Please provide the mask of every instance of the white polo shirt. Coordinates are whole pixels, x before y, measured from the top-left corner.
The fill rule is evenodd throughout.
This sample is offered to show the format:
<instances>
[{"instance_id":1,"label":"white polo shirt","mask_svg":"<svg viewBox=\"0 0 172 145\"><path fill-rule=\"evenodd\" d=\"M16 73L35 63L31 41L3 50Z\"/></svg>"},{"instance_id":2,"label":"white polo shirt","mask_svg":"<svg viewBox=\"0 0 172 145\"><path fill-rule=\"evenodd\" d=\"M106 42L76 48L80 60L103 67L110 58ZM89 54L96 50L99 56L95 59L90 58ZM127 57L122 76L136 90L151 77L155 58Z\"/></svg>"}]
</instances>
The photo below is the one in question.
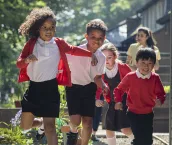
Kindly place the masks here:
<instances>
[{"instance_id":1,"label":"white polo shirt","mask_svg":"<svg viewBox=\"0 0 172 145\"><path fill-rule=\"evenodd\" d=\"M29 64L27 68L27 74L29 77L31 81L37 82L41 82L49 80L56 78L56 76L58 72L58 66L60 59L60 54L59 49L53 37L50 41L44 41L40 38L39 37L35 45L33 50L33 54L35 55L38 60L30 63Z\"/></svg>"},{"instance_id":2,"label":"white polo shirt","mask_svg":"<svg viewBox=\"0 0 172 145\"><path fill-rule=\"evenodd\" d=\"M85 85L90 84L88 83L94 82L94 77L97 75L101 75L105 73L105 65L106 59L104 54L98 49L95 53L96 58L97 56L98 62L96 66L92 66L91 63L91 58L89 57L77 56L73 56L69 54L67 54L67 57L69 65L71 72L71 76L72 84ZM83 44L83 45L78 46L84 49L87 49L87 44Z\"/></svg>"}]
</instances>

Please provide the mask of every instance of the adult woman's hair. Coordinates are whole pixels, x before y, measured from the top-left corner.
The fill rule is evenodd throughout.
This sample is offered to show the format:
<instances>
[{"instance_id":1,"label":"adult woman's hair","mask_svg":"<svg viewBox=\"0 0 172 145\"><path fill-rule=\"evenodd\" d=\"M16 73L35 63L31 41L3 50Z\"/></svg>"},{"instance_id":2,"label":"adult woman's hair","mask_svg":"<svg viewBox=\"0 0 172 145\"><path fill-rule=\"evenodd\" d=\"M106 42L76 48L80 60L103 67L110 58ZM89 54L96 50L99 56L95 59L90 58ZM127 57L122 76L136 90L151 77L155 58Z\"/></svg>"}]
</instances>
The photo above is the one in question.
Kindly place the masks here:
<instances>
[{"instance_id":1,"label":"adult woman's hair","mask_svg":"<svg viewBox=\"0 0 172 145\"><path fill-rule=\"evenodd\" d=\"M159 50L156 46L156 42L150 29L146 27L139 27L137 30L137 36L136 34L137 43L131 44L127 52L127 58L126 62L130 67L132 70L136 70L137 69L136 64L136 56L137 52L140 48L144 48L148 47L154 50L156 54L156 63L154 69L157 70L159 69L159 61L161 58Z\"/></svg>"},{"instance_id":2,"label":"adult woman's hair","mask_svg":"<svg viewBox=\"0 0 172 145\"><path fill-rule=\"evenodd\" d=\"M148 38L147 38L146 42L147 46L153 49L154 49L154 47L157 43L153 36L152 32L149 28L145 27L139 27L137 31L138 32L142 31L143 32L145 33Z\"/></svg>"}]
</instances>

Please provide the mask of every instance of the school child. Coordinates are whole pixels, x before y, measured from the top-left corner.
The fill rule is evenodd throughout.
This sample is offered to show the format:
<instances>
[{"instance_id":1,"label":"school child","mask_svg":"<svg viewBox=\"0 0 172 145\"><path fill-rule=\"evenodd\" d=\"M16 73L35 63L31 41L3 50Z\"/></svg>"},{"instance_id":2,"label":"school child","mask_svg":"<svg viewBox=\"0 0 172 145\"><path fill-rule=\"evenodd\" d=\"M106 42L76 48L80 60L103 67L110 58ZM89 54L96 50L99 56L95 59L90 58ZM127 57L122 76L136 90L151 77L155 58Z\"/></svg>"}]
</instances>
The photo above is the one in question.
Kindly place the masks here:
<instances>
[{"instance_id":1,"label":"school child","mask_svg":"<svg viewBox=\"0 0 172 145\"><path fill-rule=\"evenodd\" d=\"M137 43L131 44L127 52L127 58L126 62L134 72L137 69L136 64L136 55L139 49L142 48L150 47L151 48L155 51L156 55L156 63L154 67L154 70L158 70L159 68L159 61L161 58L159 49L156 46L156 42L150 29L146 27L139 27L137 31L136 38Z\"/></svg>"},{"instance_id":2,"label":"school child","mask_svg":"<svg viewBox=\"0 0 172 145\"><path fill-rule=\"evenodd\" d=\"M56 21L55 16L52 10L48 7L39 8L33 9L19 29L19 32L24 35L29 35L30 39L28 41L25 45L17 61L17 66L20 70L19 78L18 82L30 81L29 87L25 93L22 101L21 102L22 107L21 126L25 131L33 127L41 126L44 123L46 137L49 145L56 145L58 144L55 126L55 118L59 116L59 109L60 101L58 89L58 85L71 86L71 79L69 67L67 62L66 53L74 55L91 57L92 53L86 50L80 49L77 47L72 46L66 43L63 39L54 37L56 28ZM34 119L35 116L44 118L40 118Z\"/></svg>"},{"instance_id":3,"label":"school child","mask_svg":"<svg viewBox=\"0 0 172 145\"><path fill-rule=\"evenodd\" d=\"M114 108L115 104L113 95L113 91L121 81L126 74L130 72L131 72L130 68L125 64L118 60L118 53L116 47L111 43L106 43L108 44L104 44L101 49L104 54L105 54L106 58L106 68L105 73L102 77L109 87L110 91L110 94L107 96L105 96L106 101L108 102L109 106L106 116L105 123L106 134L108 145L116 145L116 140L115 131L120 131L124 133L124 134L132 139L133 139L133 135L131 130L129 120L127 116L126 115L127 108L126 103L126 94L124 95L123 106L123 111L115 110ZM96 106L99 107L103 106L103 101L100 100L101 89L98 89L97 91L96 102Z\"/></svg>"},{"instance_id":4,"label":"school child","mask_svg":"<svg viewBox=\"0 0 172 145\"><path fill-rule=\"evenodd\" d=\"M70 55L67 56L70 67L71 73L72 83L72 87L66 87L66 93L68 110L70 118L70 133L68 133L67 145L75 145L77 141L78 131L77 133L77 128L80 124L82 120L82 141L81 145L88 145L88 142L90 138L92 130L92 122L94 114L95 104L95 97L97 86L101 87L105 91L107 92L107 87L103 81L102 82L101 76L104 72L105 64L105 57L102 52L97 48L101 47L105 39L105 35L107 30L107 27L103 21L99 19L94 19L89 22L86 26L86 31L85 38L87 39L87 43L84 44L80 46L82 48L90 51L93 52L98 60L98 62L96 66L91 66L90 63L90 58L78 57L74 57Z\"/></svg>"},{"instance_id":5,"label":"school child","mask_svg":"<svg viewBox=\"0 0 172 145\"><path fill-rule=\"evenodd\" d=\"M99 141L99 139L96 134L98 130L99 125L101 120L102 111L102 107L99 107L95 106L95 111L93 119L92 130L91 140L94 141ZM80 44L81 45L85 44L86 42L87 44L87 39L83 39ZM104 44L109 42L106 38L104 41ZM104 100L104 98L102 94L100 98L102 100ZM101 49L100 47L99 49Z\"/></svg>"},{"instance_id":6,"label":"school child","mask_svg":"<svg viewBox=\"0 0 172 145\"><path fill-rule=\"evenodd\" d=\"M153 115L154 117L153 109L155 105L159 106L164 103L165 97L165 93L159 75L153 72L152 71L156 62L156 55L154 50L150 48L141 48L138 52L136 56L136 60L137 70L126 75L121 82L114 91L114 96L116 104L115 105L115 109L119 110L123 109L122 108L123 93L127 91L127 102L128 110L127 115L130 121L132 131L134 135L133 145L152 145L153 141L152 137L153 129Z\"/></svg>"}]
</instances>

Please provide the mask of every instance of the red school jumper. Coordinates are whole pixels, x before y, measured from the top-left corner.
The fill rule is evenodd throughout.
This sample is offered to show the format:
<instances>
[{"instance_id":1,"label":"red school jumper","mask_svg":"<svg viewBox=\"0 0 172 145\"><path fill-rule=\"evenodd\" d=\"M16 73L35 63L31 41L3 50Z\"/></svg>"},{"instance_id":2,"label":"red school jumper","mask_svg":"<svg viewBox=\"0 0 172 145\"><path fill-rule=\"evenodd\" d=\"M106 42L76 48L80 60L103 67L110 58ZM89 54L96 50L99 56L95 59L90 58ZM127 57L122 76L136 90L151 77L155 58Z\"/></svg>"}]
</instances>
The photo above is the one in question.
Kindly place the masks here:
<instances>
[{"instance_id":1,"label":"red school jumper","mask_svg":"<svg viewBox=\"0 0 172 145\"><path fill-rule=\"evenodd\" d=\"M72 46L65 42L63 39L59 38L55 38L55 41L59 49L60 53L60 61L57 69L58 69L59 72L56 77L57 79L58 85L70 86L72 85L71 80L71 73L68 64L67 60L65 52L66 53L73 55L80 56L84 56L91 57L92 55L92 53L88 51L75 46ZM32 54L35 44L37 40L37 38L31 38L25 45L18 59L17 60L17 66L20 70L19 74L18 81L19 82L29 81L30 80L27 74L27 67L29 65L25 63L25 59L31 54Z\"/></svg>"},{"instance_id":2,"label":"red school jumper","mask_svg":"<svg viewBox=\"0 0 172 145\"><path fill-rule=\"evenodd\" d=\"M130 72L131 72L131 70L127 64L119 62L117 62L118 64L118 69L120 76L121 81L125 76L127 74ZM96 92L96 100L99 100L102 93L102 89L100 88L98 88ZM111 101L110 91L109 93L106 97L105 95L104 97L107 103L110 103ZM103 81L108 85L108 84L104 79L104 73L102 76Z\"/></svg>"},{"instance_id":3,"label":"red school jumper","mask_svg":"<svg viewBox=\"0 0 172 145\"><path fill-rule=\"evenodd\" d=\"M160 103L164 103L165 99L165 94L164 89L161 82L159 75L155 73L151 72L151 77L148 79L137 78L136 72L132 72L128 74L127 74L118 86L118 87L114 89L115 98L115 102L122 102L122 97L125 91L126 92L127 90L127 102L128 110L136 114L147 114L152 112L155 105L156 98L157 99L158 99L162 102Z\"/></svg>"}]
</instances>

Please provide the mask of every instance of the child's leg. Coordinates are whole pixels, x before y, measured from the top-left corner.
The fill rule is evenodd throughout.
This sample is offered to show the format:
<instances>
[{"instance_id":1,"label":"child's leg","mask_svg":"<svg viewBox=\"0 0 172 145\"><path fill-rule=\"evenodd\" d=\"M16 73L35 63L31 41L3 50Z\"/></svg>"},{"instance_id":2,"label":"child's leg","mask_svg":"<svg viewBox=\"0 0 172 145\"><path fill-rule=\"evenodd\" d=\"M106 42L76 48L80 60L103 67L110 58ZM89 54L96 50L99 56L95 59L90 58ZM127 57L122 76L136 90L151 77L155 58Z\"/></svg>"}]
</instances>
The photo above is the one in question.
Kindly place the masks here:
<instances>
[{"instance_id":1,"label":"child's leg","mask_svg":"<svg viewBox=\"0 0 172 145\"><path fill-rule=\"evenodd\" d=\"M81 116L79 115L71 115L70 118L70 124L69 122L71 132L76 133L79 131L77 129L81 122Z\"/></svg>"},{"instance_id":2,"label":"child's leg","mask_svg":"<svg viewBox=\"0 0 172 145\"><path fill-rule=\"evenodd\" d=\"M32 126L36 127L34 126L40 126L41 125L39 121L35 121L34 123L34 115L32 113L28 112L22 112L21 119L21 124L20 125L23 130L28 130L32 128Z\"/></svg>"},{"instance_id":3,"label":"child's leg","mask_svg":"<svg viewBox=\"0 0 172 145\"><path fill-rule=\"evenodd\" d=\"M43 134L44 132L44 127L43 118L39 118L40 121L42 121L42 123L40 127L38 128L38 132L39 134ZM33 120L39 119L37 118Z\"/></svg>"},{"instance_id":4,"label":"child's leg","mask_svg":"<svg viewBox=\"0 0 172 145\"><path fill-rule=\"evenodd\" d=\"M78 135L78 130L77 129L81 122L81 116L79 115L70 115L70 124L69 122L70 127L70 131L71 132L67 133L67 145L75 145L77 143Z\"/></svg>"},{"instance_id":5,"label":"child's leg","mask_svg":"<svg viewBox=\"0 0 172 145\"><path fill-rule=\"evenodd\" d=\"M55 123L55 118L45 117L43 119L45 131L46 136L48 144L49 145L58 145L58 140L56 132Z\"/></svg>"},{"instance_id":6,"label":"child's leg","mask_svg":"<svg viewBox=\"0 0 172 145\"><path fill-rule=\"evenodd\" d=\"M99 140L96 135L96 133L98 129L100 123L101 117L102 107L95 107L95 114L93 118L93 123L92 132L92 136L91 137L92 141L99 141Z\"/></svg>"},{"instance_id":7,"label":"child's leg","mask_svg":"<svg viewBox=\"0 0 172 145\"><path fill-rule=\"evenodd\" d=\"M134 136L132 132L131 128L122 128L121 131L123 133L132 140L134 139Z\"/></svg>"},{"instance_id":8,"label":"child's leg","mask_svg":"<svg viewBox=\"0 0 172 145\"><path fill-rule=\"evenodd\" d=\"M135 114L131 112L128 112L127 114L130 120L131 126L132 132L133 130L134 137L133 144L136 145L152 145L153 141L152 139L153 127L153 113L147 114Z\"/></svg>"},{"instance_id":9,"label":"child's leg","mask_svg":"<svg viewBox=\"0 0 172 145\"><path fill-rule=\"evenodd\" d=\"M116 140L115 131L107 130L106 129L106 134L108 145L116 145Z\"/></svg>"},{"instance_id":10,"label":"child's leg","mask_svg":"<svg viewBox=\"0 0 172 145\"><path fill-rule=\"evenodd\" d=\"M80 145L88 145L89 140L91 135L92 129L92 124L93 118L92 117L88 117L84 116L83 118L82 116L82 127L83 125L82 134L82 144Z\"/></svg>"},{"instance_id":11,"label":"child's leg","mask_svg":"<svg viewBox=\"0 0 172 145\"><path fill-rule=\"evenodd\" d=\"M95 135L98 129L98 128L101 118L102 107L95 107L95 114L93 118L93 134Z\"/></svg>"},{"instance_id":12,"label":"child's leg","mask_svg":"<svg viewBox=\"0 0 172 145\"><path fill-rule=\"evenodd\" d=\"M40 118L38 119L42 121L42 125L38 128L36 135L36 139L39 140L41 140L45 135L44 127L43 118ZM35 119L34 118L34 120L35 120Z\"/></svg>"}]
</instances>

